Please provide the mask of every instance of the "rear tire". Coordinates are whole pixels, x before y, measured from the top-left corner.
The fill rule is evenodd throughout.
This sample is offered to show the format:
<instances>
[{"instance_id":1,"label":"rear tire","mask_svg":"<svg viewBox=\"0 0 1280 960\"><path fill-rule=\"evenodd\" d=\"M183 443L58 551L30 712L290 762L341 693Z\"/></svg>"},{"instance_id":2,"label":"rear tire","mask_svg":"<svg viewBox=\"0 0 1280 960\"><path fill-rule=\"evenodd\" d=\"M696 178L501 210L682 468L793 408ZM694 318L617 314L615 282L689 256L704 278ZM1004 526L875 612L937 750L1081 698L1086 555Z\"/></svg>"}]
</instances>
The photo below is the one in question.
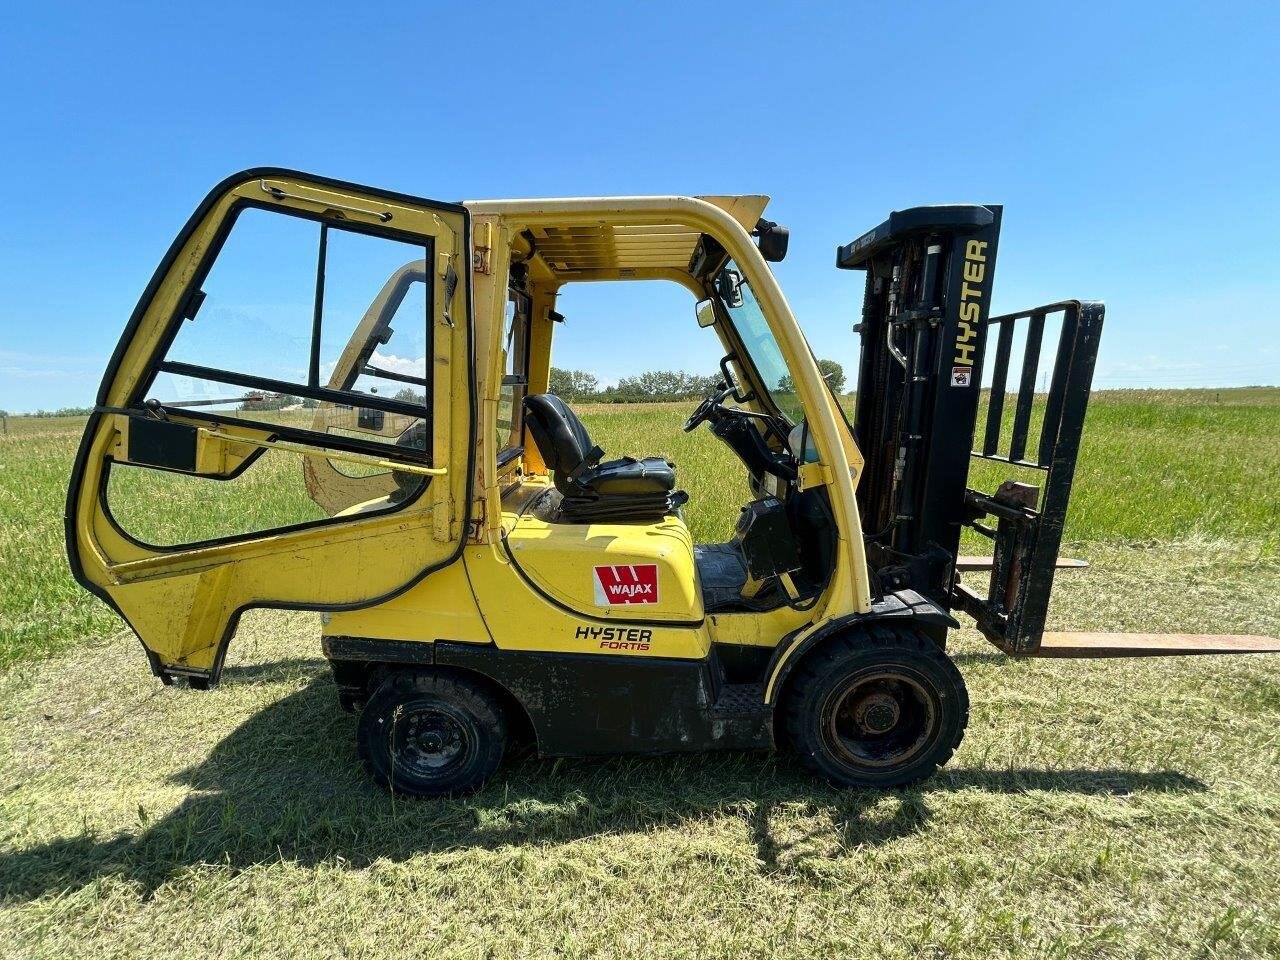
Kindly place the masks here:
<instances>
[{"instance_id":1,"label":"rear tire","mask_svg":"<svg viewBox=\"0 0 1280 960\"><path fill-rule=\"evenodd\" d=\"M806 764L840 787L887 788L908 785L927 778L948 761L961 742L968 719L969 701L964 680L952 661L931 639L909 628L875 625L834 638L799 665L785 704L786 731L791 745Z\"/></svg>"},{"instance_id":2,"label":"rear tire","mask_svg":"<svg viewBox=\"0 0 1280 960\"><path fill-rule=\"evenodd\" d=\"M393 792L425 797L456 796L478 790L498 768L507 744L507 727L501 706L483 685L464 677L441 676L437 674L400 672L390 675L372 694L359 717L356 739L360 756L370 776Z\"/></svg>"}]
</instances>

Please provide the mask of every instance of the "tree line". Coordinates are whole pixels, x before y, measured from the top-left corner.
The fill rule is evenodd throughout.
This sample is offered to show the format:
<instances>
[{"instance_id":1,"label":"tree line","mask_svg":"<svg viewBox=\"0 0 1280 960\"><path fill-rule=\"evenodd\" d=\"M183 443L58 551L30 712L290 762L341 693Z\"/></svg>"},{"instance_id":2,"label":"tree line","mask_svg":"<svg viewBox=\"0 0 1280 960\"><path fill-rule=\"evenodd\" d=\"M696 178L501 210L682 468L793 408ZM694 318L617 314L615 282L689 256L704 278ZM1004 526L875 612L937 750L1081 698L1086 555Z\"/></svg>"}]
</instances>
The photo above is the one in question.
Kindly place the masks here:
<instances>
[{"instance_id":1,"label":"tree line","mask_svg":"<svg viewBox=\"0 0 1280 960\"><path fill-rule=\"evenodd\" d=\"M18 416L36 418L79 417L86 417L92 414L93 407L63 407L55 410L38 409L27 413L16 413L5 410L0 410L0 416Z\"/></svg>"},{"instance_id":2,"label":"tree line","mask_svg":"<svg viewBox=\"0 0 1280 960\"><path fill-rule=\"evenodd\" d=\"M722 378L720 372L707 376L681 371L648 371L634 376L620 378L617 384L601 388L597 377L589 372L552 367L548 391L566 400L611 403L643 403L699 399L715 391ZM838 362L826 359L817 360L820 371L834 392L842 393L846 380L844 370ZM789 376L784 376L775 389L783 393L794 393L794 385Z\"/></svg>"}]
</instances>

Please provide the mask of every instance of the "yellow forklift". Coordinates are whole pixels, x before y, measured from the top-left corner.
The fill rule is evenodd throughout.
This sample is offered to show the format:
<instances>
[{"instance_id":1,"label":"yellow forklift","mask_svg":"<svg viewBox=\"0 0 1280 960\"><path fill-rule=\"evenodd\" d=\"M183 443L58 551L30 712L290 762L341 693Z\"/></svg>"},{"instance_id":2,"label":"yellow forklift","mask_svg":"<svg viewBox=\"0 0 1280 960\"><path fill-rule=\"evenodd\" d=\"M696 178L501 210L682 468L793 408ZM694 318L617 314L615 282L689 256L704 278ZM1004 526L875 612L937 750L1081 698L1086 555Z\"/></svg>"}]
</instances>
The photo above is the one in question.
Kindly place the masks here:
<instances>
[{"instance_id":1,"label":"yellow forklift","mask_svg":"<svg viewBox=\"0 0 1280 960\"><path fill-rule=\"evenodd\" d=\"M317 610L341 705L358 713L358 749L371 775L397 792L450 795L483 785L511 744L525 740L548 756L786 747L838 785L888 787L927 778L956 751L968 720L968 693L944 643L962 612L999 648L1018 657L1277 651L1269 638L1045 633L1045 619L1104 314L1100 303L1069 301L1003 317L988 317L1002 208L973 204L906 209L838 251L837 267L865 272L860 383L852 424L828 387L768 265L786 255L787 230L763 217L767 197L733 196L437 202L281 169L253 169L226 179L197 208L149 282L111 359L74 465L66 514L67 551L77 580L119 612L140 638L155 676L202 690L216 683L242 612L257 607ZM743 503L731 540L697 545L684 521L679 466L641 451L602 451L566 402L548 392L558 293L565 284L658 279L683 285L695 300L689 321L714 330L724 348L719 386L690 412L685 431L705 427L743 462ZM254 472L275 478L261 502L175 538L111 509L121 479L162 496L167 482L205 484L208 504ZM974 457L1040 472L1042 484L1008 482L988 494L967 486ZM966 526L992 539L990 558L961 558L958 547ZM1048 328L1058 330L1046 392L1034 394ZM1019 383L1007 385L1016 326L1023 328ZM987 416L977 450L971 449L981 403ZM647 332L618 328L619 343Z\"/></svg>"}]
</instances>

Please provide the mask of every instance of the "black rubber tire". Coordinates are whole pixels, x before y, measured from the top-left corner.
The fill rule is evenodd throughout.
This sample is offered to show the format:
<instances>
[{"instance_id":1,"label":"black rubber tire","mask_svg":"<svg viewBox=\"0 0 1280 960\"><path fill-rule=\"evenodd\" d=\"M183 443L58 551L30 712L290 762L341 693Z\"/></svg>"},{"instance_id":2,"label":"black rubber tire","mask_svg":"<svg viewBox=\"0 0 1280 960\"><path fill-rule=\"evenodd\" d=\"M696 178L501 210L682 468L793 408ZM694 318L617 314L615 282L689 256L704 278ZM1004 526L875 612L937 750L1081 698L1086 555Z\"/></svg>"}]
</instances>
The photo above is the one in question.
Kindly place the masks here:
<instances>
[{"instance_id":1,"label":"black rubber tire","mask_svg":"<svg viewBox=\"0 0 1280 960\"><path fill-rule=\"evenodd\" d=\"M964 680L954 663L936 643L914 630L896 626L872 625L831 639L799 664L788 688L783 710L788 742L805 763L837 786L879 789L906 786L928 778L950 759L962 740L968 720L969 702ZM864 731L854 721L855 711L844 709L857 690L866 690L857 705L868 703L867 697L894 698L896 705L887 708L894 724L882 733ZM840 723L860 736L845 738L836 729ZM896 760L894 736L906 742ZM867 755L883 750L885 757L858 756L860 750Z\"/></svg>"},{"instance_id":2,"label":"black rubber tire","mask_svg":"<svg viewBox=\"0 0 1280 960\"><path fill-rule=\"evenodd\" d=\"M425 797L456 796L476 791L493 775L502 759L507 745L507 727L504 712L494 696L480 683L464 677L439 675L429 672L396 672L385 679L372 694L359 717L356 743L365 768L376 781L393 792Z\"/></svg>"}]
</instances>

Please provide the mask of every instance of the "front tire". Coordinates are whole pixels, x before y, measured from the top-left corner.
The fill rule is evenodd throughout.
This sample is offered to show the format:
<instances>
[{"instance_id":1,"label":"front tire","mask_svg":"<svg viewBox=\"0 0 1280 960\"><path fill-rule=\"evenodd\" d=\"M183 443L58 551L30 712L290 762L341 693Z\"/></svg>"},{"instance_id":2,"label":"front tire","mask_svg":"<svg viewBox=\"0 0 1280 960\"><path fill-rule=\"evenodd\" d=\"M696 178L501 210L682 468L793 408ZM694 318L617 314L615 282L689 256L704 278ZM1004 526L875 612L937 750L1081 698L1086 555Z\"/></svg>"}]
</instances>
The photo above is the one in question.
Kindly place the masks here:
<instances>
[{"instance_id":1,"label":"front tire","mask_svg":"<svg viewBox=\"0 0 1280 960\"><path fill-rule=\"evenodd\" d=\"M360 715L357 731L357 744L362 761L373 779L393 792L425 797L457 796L477 790L495 773L507 744L507 730L502 708L486 688L468 678L404 672L391 675L375 690Z\"/></svg>"},{"instance_id":2,"label":"front tire","mask_svg":"<svg viewBox=\"0 0 1280 960\"><path fill-rule=\"evenodd\" d=\"M961 742L968 719L969 702L964 680L952 661L932 640L909 628L874 625L832 639L800 665L787 697L785 716L788 739L803 761L839 787L888 788L908 785L927 778L948 761Z\"/></svg>"}]
</instances>

